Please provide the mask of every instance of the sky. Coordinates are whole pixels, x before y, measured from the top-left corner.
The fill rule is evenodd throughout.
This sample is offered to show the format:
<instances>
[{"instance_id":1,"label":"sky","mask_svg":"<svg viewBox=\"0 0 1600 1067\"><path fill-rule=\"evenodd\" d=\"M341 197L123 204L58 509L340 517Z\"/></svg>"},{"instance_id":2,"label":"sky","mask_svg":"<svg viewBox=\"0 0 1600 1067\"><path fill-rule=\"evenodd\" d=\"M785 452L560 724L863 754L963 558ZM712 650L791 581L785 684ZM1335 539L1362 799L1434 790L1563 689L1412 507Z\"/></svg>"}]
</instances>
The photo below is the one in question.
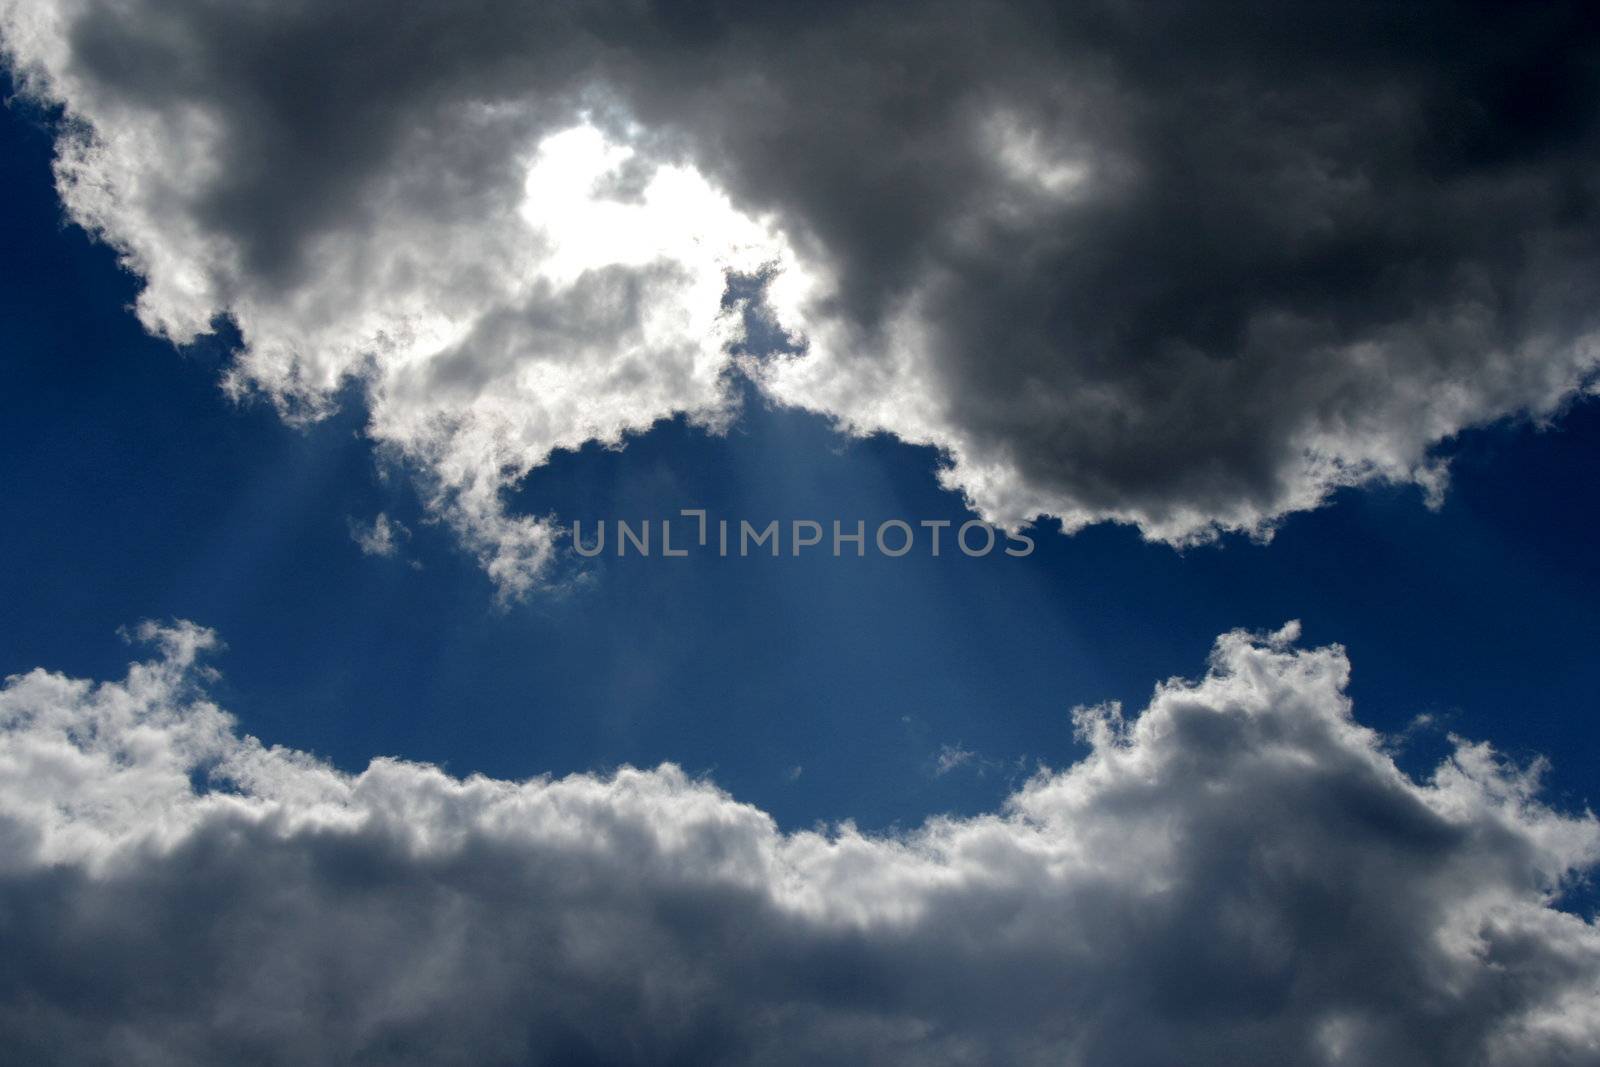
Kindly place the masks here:
<instances>
[{"instance_id":1,"label":"sky","mask_svg":"<svg viewBox=\"0 0 1600 1067\"><path fill-rule=\"evenodd\" d=\"M1594 255L1594 49L1578 14L1316 12L1300 27L1261 11L1243 36L1115 4L1070 18L1007 2L966 36L944 6L764 13L522 15L505 5L419 5L410 19L186 2L163 14L70 2L0 6L10 71L0 135L0 868L0 1028L38 1063L57 1062L1047 1062L1562 1063L1600 1063L1600 942L1588 872L1600 857L1592 664L1600 640ZM683 507L750 522L985 520L1033 539L1027 556L908 553L574 557L563 528L676 516ZM908 69L898 31L911 25L926 55Z\"/></svg>"}]
</instances>

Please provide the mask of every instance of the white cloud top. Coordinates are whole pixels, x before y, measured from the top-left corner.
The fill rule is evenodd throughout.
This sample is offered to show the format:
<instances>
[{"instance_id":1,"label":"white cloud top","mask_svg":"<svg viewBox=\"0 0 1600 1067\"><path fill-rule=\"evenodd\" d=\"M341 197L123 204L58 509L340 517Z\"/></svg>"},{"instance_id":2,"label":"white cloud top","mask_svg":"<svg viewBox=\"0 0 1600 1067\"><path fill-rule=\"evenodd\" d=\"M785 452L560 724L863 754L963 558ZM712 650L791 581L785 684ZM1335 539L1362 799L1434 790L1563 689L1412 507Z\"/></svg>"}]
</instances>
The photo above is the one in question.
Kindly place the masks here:
<instances>
[{"instance_id":1,"label":"white cloud top","mask_svg":"<svg viewBox=\"0 0 1600 1067\"><path fill-rule=\"evenodd\" d=\"M452 777L431 766L381 758L357 775L245 736L205 695L211 632L181 624L141 630L161 651L117 682L91 683L40 670L10 679L0 693L0 1023L12 1054L30 1062L562 1063L1037 1063L1586 1064L1600 1054L1600 929L1552 905L1600 856L1600 828L1593 816L1557 814L1538 799L1538 769L1510 766L1484 746L1464 743L1422 783L1398 771L1379 736L1352 721L1340 649L1296 650L1293 629L1263 638L1237 632L1220 637L1204 678L1164 682L1134 720L1106 707L1076 713L1089 753L1066 771L1039 774L992 816L935 819L914 833L780 832L766 814L673 767L516 782Z\"/></svg>"}]
</instances>

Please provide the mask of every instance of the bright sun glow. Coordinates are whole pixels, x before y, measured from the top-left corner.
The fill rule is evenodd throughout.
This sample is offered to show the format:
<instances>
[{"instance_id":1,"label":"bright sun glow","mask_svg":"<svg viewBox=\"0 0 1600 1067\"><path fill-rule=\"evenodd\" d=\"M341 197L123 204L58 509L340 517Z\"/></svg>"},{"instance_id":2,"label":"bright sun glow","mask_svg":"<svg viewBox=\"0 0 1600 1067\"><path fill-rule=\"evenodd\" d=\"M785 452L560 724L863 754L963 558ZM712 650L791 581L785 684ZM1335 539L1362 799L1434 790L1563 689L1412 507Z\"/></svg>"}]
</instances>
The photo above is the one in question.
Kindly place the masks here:
<instances>
[{"instance_id":1,"label":"bright sun glow","mask_svg":"<svg viewBox=\"0 0 1600 1067\"><path fill-rule=\"evenodd\" d=\"M727 197L691 166L658 164L632 196L625 192L624 168L635 159L635 149L612 141L593 125L580 125L552 135L541 143L527 178L521 215L551 246L550 256L541 263L541 273L557 284L569 284L585 271L615 265L638 266L665 259L698 270L753 272L771 264L789 264L793 257L783 236L769 224L739 212Z\"/></svg>"}]
</instances>

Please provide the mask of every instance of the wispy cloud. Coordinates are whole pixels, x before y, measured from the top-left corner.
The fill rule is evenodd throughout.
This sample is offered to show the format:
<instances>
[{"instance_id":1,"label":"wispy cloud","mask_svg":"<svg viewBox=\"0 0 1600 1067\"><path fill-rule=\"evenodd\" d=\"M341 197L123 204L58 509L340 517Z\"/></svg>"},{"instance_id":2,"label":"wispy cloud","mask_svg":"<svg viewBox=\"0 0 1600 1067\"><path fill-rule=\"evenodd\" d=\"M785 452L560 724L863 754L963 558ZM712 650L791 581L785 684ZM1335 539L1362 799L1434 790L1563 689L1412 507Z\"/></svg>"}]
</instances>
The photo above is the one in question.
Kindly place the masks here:
<instances>
[{"instance_id":1,"label":"wispy cloud","mask_svg":"<svg viewBox=\"0 0 1600 1067\"><path fill-rule=\"evenodd\" d=\"M399 552L401 543L409 538L411 532L401 523L390 519L386 513L379 513L371 523L363 523L353 519L349 523L352 538L365 555L387 558L395 556Z\"/></svg>"},{"instance_id":2,"label":"wispy cloud","mask_svg":"<svg viewBox=\"0 0 1600 1067\"><path fill-rule=\"evenodd\" d=\"M942 776L958 768L972 763L977 753L958 745L944 744L934 758L934 772L936 776Z\"/></svg>"}]
</instances>

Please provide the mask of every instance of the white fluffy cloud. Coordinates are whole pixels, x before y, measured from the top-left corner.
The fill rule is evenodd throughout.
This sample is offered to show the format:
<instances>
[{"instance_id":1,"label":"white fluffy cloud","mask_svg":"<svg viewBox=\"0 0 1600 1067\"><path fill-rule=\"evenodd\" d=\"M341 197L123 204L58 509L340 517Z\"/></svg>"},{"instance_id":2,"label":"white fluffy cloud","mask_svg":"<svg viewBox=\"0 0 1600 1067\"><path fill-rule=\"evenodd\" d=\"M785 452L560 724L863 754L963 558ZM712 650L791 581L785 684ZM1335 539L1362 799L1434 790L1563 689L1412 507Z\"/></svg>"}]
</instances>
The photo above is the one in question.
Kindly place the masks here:
<instances>
[{"instance_id":1,"label":"white fluffy cloud","mask_svg":"<svg viewBox=\"0 0 1600 1067\"><path fill-rule=\"evenodd\" d=\"M1600 826L1590 814L1560 815L1537 798L1537 768L1513 768L1484 746L1464 743L1423 782L1399 772L1378 736L1352 721L1341 649L1297 650L1293 633L1222 636L1203 679L1163 683L1136 719L1105 707L1076 713L1090 753L1066 771L1039 774L991 816L937 819L903 836L779 831L767 815L672 767L519 782L452 778L434 767L381 758L356 775L242 735L205 694L210 632L181 624L140 632L161 649L120 681L95 684L36 669L0 689L0 1022L11 1057L37 1064L364 1063L1018 1063L1591 1064L1600 1058L1600 929L1552 905L1600 856Z\"/></svg>"},{"instance_id":2,"label":"white fluffy cloud","mask_svg":"<svg viewBox=\"0 0 1600 1067\"><path fill-rule=\"evenodd\" d=\"M1265 535L1283 514L1318 505L1333 488L1381 479L1444 487L1435 445L1461 430L1512 415L1550 416L1592 386L1600 354L1597 38L1581 4L1503 6L1464 19L1452 3L1410 4L1404 13L1345 5L1081 3L891 0L841 7L425 0L397 18L389 4L116 0L0 0L0 30L25 90L64 109L56 178L71 217L117 247L146 284L137 309L148 329L183 343L231 316L244 340L228 382L305 417L325 410L343 381L365 383L373 437L420 468L428 497L509 596L529 590L554 549L551 524L507 509L503 493L556 449L620 440L671 414L723 426L740 315L724 305L728 272L764 275L773 315L805 352L742 365L774 398L823 413L853 432L886 431L945 450L944 480L989 518L1012 526L1049 513L1071 528L1112 519L1178 544L1237 529Z\"/></svg>"},{"instance_id":3,"label":"white fluffy cloud","mask_svg":"<svg viewBox=\"0 0 1600 1067\"><path fill-rule=\"evenodd\" d=\"M236 56L210 52L234 35L315 35L327 29L306 13L272 10L105 11L69 0L59 4L4 4L0 14L15 68L27 89L66 108L56 163L57 186L72 218L113 245L146 283L136 307L149 331L184 344L231 316L244 342L226 382L233 393L262 392L292 419L323 415L344 382L361 380L371 406L371 437L419 466L432 509L452 525L506 595L526 593L548 561L556 532L544 519L507 513L501 493L554 451L596 440L611 443L675 414L715 427L728 416L728 345L741 335L742 317L722 304L729 272L754 273L789 261L788 245L770 223L742 213L691 167L640 155L641 130L604 117L605 101L543 96L520 79L496 89L479 81L471 48L413 98L393 86L415 57L401 54L358 68L327 54L362 85L348 115L315 117L324 104L315 88L289 86L278 62L255 84ZM150 94L133 89L124 77L149 81Z\"/></svg>"}]
</instances>

